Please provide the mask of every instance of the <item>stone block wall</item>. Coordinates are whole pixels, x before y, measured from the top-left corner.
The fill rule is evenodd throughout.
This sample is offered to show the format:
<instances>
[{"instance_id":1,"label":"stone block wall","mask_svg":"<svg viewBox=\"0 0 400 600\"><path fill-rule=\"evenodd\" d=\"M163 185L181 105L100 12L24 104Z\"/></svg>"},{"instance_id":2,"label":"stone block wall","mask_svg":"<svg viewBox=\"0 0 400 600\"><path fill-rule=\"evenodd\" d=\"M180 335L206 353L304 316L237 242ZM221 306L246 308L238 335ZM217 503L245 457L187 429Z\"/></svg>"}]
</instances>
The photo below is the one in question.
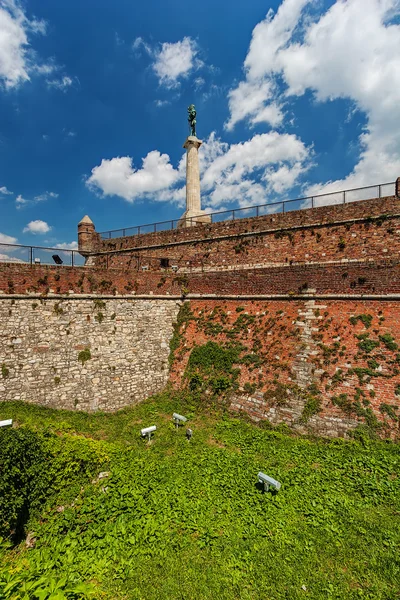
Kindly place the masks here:
<instances>
[{"instance_id":1,"label":"stone block wall","mask_svg":"<svg viewBox=\"0 0 400 600\"><path fill-rule=\"evenodd\" d=\"M134 404L163 389L168 379L169 343L179 306L176 301L158 300L79 299L14 299L0 297L0 401L20 400L49 407L89 411L112 411Z\"/></svg>"}]
</instances>

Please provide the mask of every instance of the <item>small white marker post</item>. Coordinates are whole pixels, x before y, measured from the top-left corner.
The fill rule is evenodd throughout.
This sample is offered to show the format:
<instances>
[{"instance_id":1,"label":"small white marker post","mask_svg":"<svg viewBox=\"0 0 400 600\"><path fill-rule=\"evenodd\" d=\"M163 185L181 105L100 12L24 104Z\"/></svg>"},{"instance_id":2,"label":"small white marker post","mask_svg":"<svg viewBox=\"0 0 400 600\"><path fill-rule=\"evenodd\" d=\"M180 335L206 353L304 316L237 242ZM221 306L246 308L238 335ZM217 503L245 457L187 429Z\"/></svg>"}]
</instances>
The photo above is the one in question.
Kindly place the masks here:
<instances>
[{"instance_id":1,"label":"small white marker post","mask_svg":"<svg viewBox=\"0 0 400 600\"><path fill-rule=\"evenodd\" d=\"M258 476L258 482L262 484L263 484L263 490L268 492L270 488L277 491L281 489L281 483L269 476L259 471Z\"/></svg>"},{"instance_id":2,"label":"small white marker post","mask_svg":"<svg viewBox=\"0 0 400 600\"><path fill-rule=\"evenodd\" d=\"M0 421L0 427L12 426L13 420L11 419L6 420Z\"/></svg>"},{"instance_id":3,"label":"small white marker post","mask_svg":"<svg viewBox=\"0 0 400 600\"><path fill-rule=\"evenodd\" d=\"M149 426L151 427L141 429L141 435L142 437L146 437L146 435L148 439L148 443L150 443L152 434L157 429L156 426Z\"/></svg>"},{"instance_id":4,"label":"small white marker post","mask_svg":"<svg viewBox=\"0 0 400 600\"><path fill-rule=\"evenodd\" d=\"M176 428L177 430L182 422L183 425L187 420L187 418L177 413L173 413L173 418Z\"/></svg>"}]
</instances>

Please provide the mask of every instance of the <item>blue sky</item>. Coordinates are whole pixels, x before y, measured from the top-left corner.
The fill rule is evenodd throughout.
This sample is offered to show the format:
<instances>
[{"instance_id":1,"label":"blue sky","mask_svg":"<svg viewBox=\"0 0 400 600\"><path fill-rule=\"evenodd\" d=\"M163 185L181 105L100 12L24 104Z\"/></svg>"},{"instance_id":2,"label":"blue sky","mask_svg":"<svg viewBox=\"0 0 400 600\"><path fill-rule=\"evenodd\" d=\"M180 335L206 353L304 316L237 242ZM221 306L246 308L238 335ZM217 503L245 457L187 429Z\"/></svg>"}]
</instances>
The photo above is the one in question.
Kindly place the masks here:
<instances>
[{"instance_id":1,"label":"blue sky","mask_svg":"<svg viewBox=\"0 0 400 600\"><path fill-rule=\"evenodd\" d=\"M194 102L198 113L198 135L204 142L201 151L202 203L209 210L221 210L314 193L392 181L400 174L400 143L398 133L400 118L400 6L398 0L262 0L200 3L120 0L70 0L62 3L51 0L0 0L0 242L74 247L77 222L88 213L99 231L180 217L184 209L184 165L182 145L187 134L186 107Z\"/></svg>"}]
</instances>

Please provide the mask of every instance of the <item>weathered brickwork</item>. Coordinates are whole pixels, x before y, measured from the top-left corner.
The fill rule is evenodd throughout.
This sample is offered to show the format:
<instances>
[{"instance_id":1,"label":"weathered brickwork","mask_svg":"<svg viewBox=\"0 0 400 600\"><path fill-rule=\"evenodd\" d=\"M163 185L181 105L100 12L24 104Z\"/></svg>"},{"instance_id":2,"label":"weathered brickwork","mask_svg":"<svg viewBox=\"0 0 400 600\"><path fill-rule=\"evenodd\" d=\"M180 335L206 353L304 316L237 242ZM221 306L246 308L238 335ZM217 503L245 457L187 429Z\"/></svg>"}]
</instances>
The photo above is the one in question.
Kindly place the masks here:
<instances>
[{"instance_id":1,"label":"weathered brickwork","mask_svg":"<svg viewBox=\"0 0 400 600\"><path fill-rule=\"evenodd\" d=\"M285 422L303 432L311 431L330 436L344 435L360 423L366 423L385 436L398 437L400 412L400 306L398 302L354 301L310 301L229 301L211 300L190 302L192 317L182 324L180 341L170 377L175 386L190 385L185 375L192 348L212 341L224 346L241 345L241 359L236 367L240 369L239 386L232 399L232 409L244 411L256 420L267 419L274 423ZM320 411L306 415L305 408L309 400L320 402Z\"/></svg>"},{"instance_id":2,"label":"weathered brickwork","mask_svg":"<svg viewBox=\"0 0 400 600\"><path fill-rule=\"evenodd\" d=\"M400 432L400 199L388 198L216 224L102 242L87 216L80 224L80 244L86 255L99 250L118 250L106 259L90 255L85 268L20 264L0 264L0 400L20 399L45 405L73 409L110 411L135 403L162 389L168 379L169 342L173 335L175 353L169 377L174 386L198 385L188 367L192 350L213 342L221 349L234 349L235 366L213 384L229 392L228 397L232 410L244 411L253 418L286 423L303 432L312 431L329 436L346 435L359 424L394 439ZM185 298L189 302L191 312L178 333L173 326ZM170 259L169 265L161 264L162 257ZM119 250L133 247L137 247L120 255Z\"/></svg>"},{"instance_id":3,"label":"weathered brickwork","mask_svg":"<svg viewBox=\"0 0 400 600\"><path fill-rule=\"evenodd\" d=\"M0 294L30 294L46 296L50 294L75 295L87 294L108 295L131 295L178 296L192 294L228 296L281 294L290 296L309 293L358 295L363 294L383 295L400 293L400 263L389 259L384 261L356 262L283 266L252 269L240 269L233 271L218 271L183 273L152 271L139 272L110 269L106 271L100 269L84 267L80 268L10 264L0 264Z\"/></svg>"},{"instance_id":4,"label":"weathered brickwork","mask_svg":"<svg viewBox=\"0 0 400 600\"><path fill-rule=\"evenodd\" d=\"M176 301L147 300L62 300L0 299L0 401L19 400L51 407L90 411L113 411L138 402L163 389L168 379L169 340L172 334L172 326L179 308Z\"/></svg>"},{"instance_id":5,"label":"weathered brickwork","mask_svg":"<svg viewBox=\"0 0 400 600\"><path fill-rule=\"evenodd\" d=\"M256 218L218 223L190 228L101 241L99 249L103 251L119 251L107 256L107 264L114 267L137 268L137 264L147 265L151 268L160 268L160 259L164 257L184 268L211 269L220 268L235 269L243 265L250 266L260 265L339 261L349 259L353 260L382 259L400 256L400 200L392 197L342 205L295 211L285 214L275 214ZM90 258L91 263L106 265L106 259L99 256ZM130 252L119 252L128 248Z\"/></svg>"}]
</instances>

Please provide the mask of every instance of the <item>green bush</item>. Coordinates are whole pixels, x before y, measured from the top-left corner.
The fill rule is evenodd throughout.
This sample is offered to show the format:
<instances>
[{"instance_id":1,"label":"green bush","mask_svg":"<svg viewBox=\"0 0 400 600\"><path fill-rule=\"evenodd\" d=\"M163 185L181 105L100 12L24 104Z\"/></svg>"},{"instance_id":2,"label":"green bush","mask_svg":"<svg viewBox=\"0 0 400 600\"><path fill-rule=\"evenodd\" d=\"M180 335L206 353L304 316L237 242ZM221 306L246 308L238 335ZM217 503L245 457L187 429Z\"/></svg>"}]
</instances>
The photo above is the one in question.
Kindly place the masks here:
<instances>
[{"instance_id":1,"label":"green bush","mask_svg":"<svg viewBox=\"0 0 400 600\"><path fill-rule=\"evenodd\" d=\"M78 355L78 359L84 366L85 362L91 359L91 353L89 348L85 348L84 350L80 351Z\"/></svg>"},{"instance_id":2,"label":"green bush","mask_svg":"<svg viewBox=\"0 0 400 600\"><path fill-rule=\"evenodd\" d=\"M392 335L388 333L379 336L380 341L385 345L388 350L394 351L398 350L398 345L395 341Z\"/></svg>"},{"instance_id":3,"label":"green bush","mask_svg":"<svg viewBox=\"0 0 400 600\"><path fill-rule=\"evenodd\" d=\"M25 427L18 429L14 428L0 429L0 538L9 536L17 541L24 536L24 528L31 516L36 514L44 502L50 501L53 496L63 490L68 495L79 491L79 484L87 481L96 468L107 460L107 455L92 440L76 437L68 440L49 433L42 434Z\"/></svg>"},{"instance_id":4,"label":"green bush","mask_svg":"<svg viewBox=\"0 0 400 600\"><path fill-rule=\"evenodd\" d=\"M25 524L29 517L31 507L37 505L44 492L44 470L46 457L40 437L35 433L27 429L1 429L0 435L0 536L5 537L12 534L15 539L19 539L23 534Z\"/></svg>"}]
</instances>

